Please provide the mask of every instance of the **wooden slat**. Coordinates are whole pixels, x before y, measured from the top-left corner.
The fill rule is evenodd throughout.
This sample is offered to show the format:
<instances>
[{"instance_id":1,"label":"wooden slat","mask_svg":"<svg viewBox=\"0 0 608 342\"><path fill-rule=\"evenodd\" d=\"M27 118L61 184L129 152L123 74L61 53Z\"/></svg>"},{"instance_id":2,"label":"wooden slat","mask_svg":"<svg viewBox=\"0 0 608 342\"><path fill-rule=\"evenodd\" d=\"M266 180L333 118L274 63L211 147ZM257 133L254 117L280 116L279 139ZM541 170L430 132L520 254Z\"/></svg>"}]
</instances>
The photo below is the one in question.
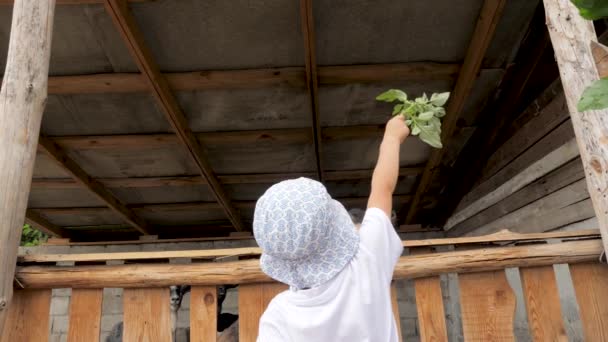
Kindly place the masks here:
<instances>
[{"instance_id":1,"label":"wooden slat","mask_svg":"<svg viewBox=\"0 0 608 342\"><path fill-rule=\"evenodd\" d=\"M300 15L305 55L306 77L306 85L310 101L313 143L315 154L316 166L318 178L322 183L324 180L324 175L322 147L321 126L319 112L318 84L319 82L317 74L316 53L316 45L313 13L312 0L300 0Z\"/></svg>"},{"instance_id":2,"label":"wooden slat","mask_svg":"<svg viewBox=\"0 0 608 342\"><path fill-rule=\"evenodd\" d=\"M100 333L103 289L73 289L70 299L68 342L94 342L99 341Z\"/></svg>"},{"instance_id":3,"label":"wooden slat","mask_svg":"<svg viewBox=\"0 0 608 342\"><path fill-rule=\"evenodd\" d=\"M516 300L515 296L507 281L504 269L499 271L483 272L458 275L460 294L460 299L464 339L468 341L514 341L513 328Z\"/></svg>"},{"instance_id":4,"label":"wooden slat","mask_svg":"<svg viewBox=\"0 0 608 342\"><path fill-rule=\"evenodd\" d=\"M136 214L117 198L101 183L90 176L53 141L41 135L39 141L39 147L45 151L56 163L66 171L81 185L85 187L117 214L137 230L143 234L150 234L151 229L147 222L140 218Z\"/></svg>"},{"instance_id":5,"label":"wooden slat","mask_svg":"<svg viewBox=\"0 0 608 342\"><path fill-rule=\"evenodd\" d=\"M190 303L190 341L195 342L215 342L217 337L217 288L214 286L194 286L191 288Z\"/></svg>"},{"instance_id":6,"label":"wooden slat","mask_svg":"<svg viewBox=\"0 0 608 342\"><path fill-rule=\"evenodd\" d=\"M288 85L294 87L306 87L306 69L302 67L283 68L238 70L221 70L197 71L181 73L163 73L171 89L175 91L191 91L211 89L224 89L266 87L280 85ZM458 73L460 65L455 64L424 62L407 63L331 66L318 66L318 73L319 84L340 84L403 81L453 80ZM147 92L149 88L143 75L135 73L110 73L104 74L61 76L49 77L49 94L78 94Z\"/></svg>"},{"instance_id":7,"label":"wooden slat","mask_svg":"<svg viewBox=\"0 0 608 342\"><path fill-rule=\"evenodd\" d=\"M534 341L568 341L568 337L564 328L560 300L555 276L553 266L543 266L541 267L532 267L520 268L520 271L525 302L530 333Z\"/></svg>"},{"instance_id":8,"label":"wooden slat","mask_svg":"<svg viewBox=\"0 0 608 342\"><path fill-rule=\"evenodd\" d=\"M418 278L414 280L414 285L418 318L418 325L421 341L448 341L447 336L447 330L446 326L442 292L439 276ZM410 249L410 254L415 255L431 253L431 249L424 247Z\"/></svg>"},{"instance_id":9,"label":"wooden slat","mask_svg":"<svg viewBox=\"0 0 608 342\"><path fill-rule=\"evenodd\" d=\"M497 24L501 17L506 0L485 0L482 8L461 69L453 91L452 92L446 110L447 114L443 119L441 137L443 143L447 146L452 135L456 127L456 124L475 82L487 49L494 34ZM406 219L406 223L412 223L418 208L419 204L431 181L432 175L436 167L440 164L445 148L443 149L433 149L424 171L412 202L409 207Z\"/></svg>"},{"instance_id":10,"label":"wooden slat","mask_svg":"<svg viewBox=\"0 0 608 342\"><path fill-rule=\"evenodd\" d=\"M255 342L257 338L259 326L259 320L271 300L279 293L287 289L287 286L283 284L273 283L269 284L261 284L241 285L238 290L239 324L239 342Z\"/></svg>"},{"instance_id":11,"label":"wooden slat","mask_svg":"<svg viewBox=\"0 0 608 342\"><path fill-rule=\"evenodd\" d=\"M107 11L111 16L116 27L121 34L138 67L144 76L154 96L179 139L187 150L189 155L203 176L207 181L214 196L237 231L243 231L245 228L237 211L232 205L222 186L215 175L200 143L190 129L187 120L170 88L168 83L161 73L158 66L154 60L130 11L127 3L119 0L105 0L105 6Z\"/></svg>"},{"instance_id":12,"label":"wooden slat","mask_svg":"<svg viewBox=\"0 0 608 342\"><path fill-rule=\"evenodd\" d=\"M3 331L0 331L0 342L44 342L48 341L50 318L49 314L50 312L51 290L18 290L14 292L12 302L8 310L8 317Z\"/></svg>"},{"instance_id":13,"label":"wooden slat","mask_svg":"<svg viewBox=\"0 0 608 342\"><path fill-rule=\"evenodd\" d=\"M182 186L203 185L207 184L206 180L199 176L169 176L165 177L148 177L126 178L102 178L96 179L108 188L143 188L167 186ZM218 175L218 178L222 184L272 184L284 180L302 177L315 178L316 174L313 172L294 172L290 173L248 174L222 175ZM73 179L50 179L38 178L32 180L32 188L62 189L77 188L81 186ZM349 180L370 179L374 170L333 171L325 172L326 181ZM399 173L400 177L415 176L422 172L422 167L414 166L400 168Z\"/></svg>"},{"instance_id":14,"label":"wooden slat","mask_svg":"<svg viewBox=\"0 0 608 342\"><path fill-rule=\"evenodd\" d=\"M124 341L140 341L171 342L171 329L169 288L144 288L124 289L123 296L124 317L123 338Z\"/></svg>"},{"instance_id":15,"label":"wooden slat","mask_svg":"<svg viewBox=\"0 0 608 342\"><path fill-rule=\"evenodd\" d=\"M394 281L391 285L391 301L392 309L396 325L397 326L398 338L399 341L402 341L402 337L403 335L402 331L400 315L399 308L397 293L397 289L395 284Z\"/></svg>"},{"instance_id":16,"label":"wooden slat","mask_svg":"<svg viewBox=\"0 0 608 342\"><path fill-rule=\"evenodd\" d=\"M60 237L66 237L70 234L64 229L50 222L46 219L34 211L28 209L26 211L25 222L47 234L51 236Z\"/></svg>"},{"instance_id":17,"label":"wooden slat","mask_svg":"<svg viewBox=\"0 0 608 342\"><path fill-rule=\"evenodd\" d=\"M164 259L186 258L195 259L212 259L230 256L252 256L261 254L261 249L257 247L244 247L239 248L199 250L130 252L66 254L26 254L20 255L18 260L21 262L41 262L48 263L65 262L69 261L78 262L103 261L114 260L141 260ZM412 240L407 240L402 242L404 247L436 246L481 243L491 243L553 239L599 237L599 230L578 230L580 231L556 232L538 234L525 234L502 231L488 236L442 239ZM156 242L161 243L173 240L157 240Z\"/></svg>"},{"instance_id":18,"label":"wooden slat","mask_svg":"<svg viewBox=\"0 0 608 342\"><path fill-rule=\"evenodd\" d=\"M62 288L66 287L79 288L118 287L129 288L146 286L151 287L170 286L176 284L207 285L240 284L271 281L259 268L259 259L216 263L215 262L196 264L154 264L62 267L56 266L25 266L17 268L16 279L26 288ZM449 252L401 257L398 261L393 275L394 279L427 277L447 273L462 273L486 271L515 267L552 265L559 263L575 263L596 260L602 251L601 241L597 239L559 243L510 247L486 248L477 250Z\"/></svg>"},{"instance_id":19,"label":"wooden slat","mask_svg":"<svg viewBox=\"0 0 608 342\"><path fill-rule=\"evenodd\" d=\"M569 266L578 304L585 337L585 341L608 341L608 266L604 264L592 263L584 263Z\"/></svg>"},{"instance_id":20,"label":"wooden slat","mask_svg":"<svg viewBox=\"0 0 608 342\"><path fill-rule=\"evenodd\" d=\"M600 77L589 44L593 41L598 41L592 21L586 20L581 17L578 10L570 0L543 0L547 25L553 46L567 102L581 157L585 169L587 183L591 199L598 218L599 227L604 243L604 248L608 251L608 201L605 195L605 187L608 181L608 147L605 134L608 129L608 109L587 111L583 114L577 110L577 104L583 91L593 82Z\"/></svg>"}]
</instances>

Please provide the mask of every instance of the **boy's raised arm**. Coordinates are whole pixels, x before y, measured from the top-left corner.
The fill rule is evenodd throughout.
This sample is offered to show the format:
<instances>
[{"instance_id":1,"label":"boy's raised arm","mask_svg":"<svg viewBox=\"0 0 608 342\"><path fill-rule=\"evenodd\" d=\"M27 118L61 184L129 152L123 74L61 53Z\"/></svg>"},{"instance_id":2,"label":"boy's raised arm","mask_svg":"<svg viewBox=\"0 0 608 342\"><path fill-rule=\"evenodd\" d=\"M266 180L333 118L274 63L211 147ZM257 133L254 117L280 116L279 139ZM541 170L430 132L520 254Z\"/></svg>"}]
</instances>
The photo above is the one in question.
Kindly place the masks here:
<instances>
[{"instance_id":1,"label":"boy's raised arm","mask_svg":"<svg viewBox=\"0 0 608 342\"><path fill-rule=\"evenodd\" d=\"M388 121L385 132L380 148L377 164L373 172L370 196L368 202L368 208L377 208L383 210L390 219L392 208L392 196L397 183L399 172L399 160L400 146L410 133L409 128L406 126L404 117L401 114Z\"/></svg>"}]
</instances>

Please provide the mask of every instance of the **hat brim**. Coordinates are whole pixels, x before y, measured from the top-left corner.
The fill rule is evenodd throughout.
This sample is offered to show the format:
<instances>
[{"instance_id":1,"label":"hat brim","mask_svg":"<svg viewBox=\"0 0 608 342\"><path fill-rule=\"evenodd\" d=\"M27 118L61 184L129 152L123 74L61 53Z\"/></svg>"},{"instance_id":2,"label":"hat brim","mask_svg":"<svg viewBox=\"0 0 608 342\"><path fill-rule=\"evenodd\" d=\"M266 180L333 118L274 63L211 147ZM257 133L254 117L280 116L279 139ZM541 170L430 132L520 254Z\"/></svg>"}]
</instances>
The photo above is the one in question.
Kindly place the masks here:
<instances>
[{"instance_id":1,"label":"hat brim","mask_svg":"<svg viewBox=\"0 0 608 342\"><path fill-rule=\"evenodd\" d=\"M304 258L296 260L288 260L274 257L265 253L261 254L260 263L262 271L275 280L289 285L299 289L316 287L331 279L341 272L357 253L359 246L359 235L351 219L343 205L335 200L330 200L331 216L328 222L327 244L323 250Z\"/></svg>"}]
</instances>

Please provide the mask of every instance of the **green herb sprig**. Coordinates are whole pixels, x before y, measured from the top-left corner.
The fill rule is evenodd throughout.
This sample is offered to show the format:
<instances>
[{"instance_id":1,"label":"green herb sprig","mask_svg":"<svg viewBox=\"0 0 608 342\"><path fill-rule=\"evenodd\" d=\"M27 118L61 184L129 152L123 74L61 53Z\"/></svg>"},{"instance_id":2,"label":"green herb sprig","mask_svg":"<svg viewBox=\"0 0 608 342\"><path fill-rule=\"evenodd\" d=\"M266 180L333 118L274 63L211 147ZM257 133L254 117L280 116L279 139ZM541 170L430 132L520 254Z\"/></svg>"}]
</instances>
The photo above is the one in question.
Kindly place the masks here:
<instances>
[{"instance_id":1,"label":"green herb sprig","mask_svg":"<svg viewBox=\"0 0 608 342\"><path fill-rule=\"evenodd\" d=\"M402 102L394 106L393 115L403 115L412 135L417 136L423 141L433 147L438 148L442 148L441 137L441 119L446 113L444 106L450 96L450 92L438 93L433 93L429 99L426 94L413 100L409 100L406 93L397 89L391 89L375 97L377 101L392 102L397 101Z\"/></svg>"}]
</instances>

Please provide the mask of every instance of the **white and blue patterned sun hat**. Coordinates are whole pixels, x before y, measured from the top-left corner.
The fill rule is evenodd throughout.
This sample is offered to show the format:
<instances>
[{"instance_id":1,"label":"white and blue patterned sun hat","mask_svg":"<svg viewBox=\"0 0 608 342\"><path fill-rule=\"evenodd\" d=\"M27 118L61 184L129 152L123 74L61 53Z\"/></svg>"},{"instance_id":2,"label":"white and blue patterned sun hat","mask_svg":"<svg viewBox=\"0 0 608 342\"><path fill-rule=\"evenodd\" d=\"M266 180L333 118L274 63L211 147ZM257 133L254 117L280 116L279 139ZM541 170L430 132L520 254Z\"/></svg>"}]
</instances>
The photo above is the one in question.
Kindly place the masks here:
<instances>
[{"instance_id":1,"label":"white and blue patterned sun hat","mask_svg":"<svg viewBox=\"0 0 608 342\"><path fill-rule=\"evenodd\" d=\"M336 276L350 261L358 251L359 236L346 209L338 202L333 200L321 183L307 178L283 181L269 188L256 204L253 226L255 238L263 252L260 261L263 272L274 279L298 289L311 288L322 284Z\"/></svg>"}]
</instances>

